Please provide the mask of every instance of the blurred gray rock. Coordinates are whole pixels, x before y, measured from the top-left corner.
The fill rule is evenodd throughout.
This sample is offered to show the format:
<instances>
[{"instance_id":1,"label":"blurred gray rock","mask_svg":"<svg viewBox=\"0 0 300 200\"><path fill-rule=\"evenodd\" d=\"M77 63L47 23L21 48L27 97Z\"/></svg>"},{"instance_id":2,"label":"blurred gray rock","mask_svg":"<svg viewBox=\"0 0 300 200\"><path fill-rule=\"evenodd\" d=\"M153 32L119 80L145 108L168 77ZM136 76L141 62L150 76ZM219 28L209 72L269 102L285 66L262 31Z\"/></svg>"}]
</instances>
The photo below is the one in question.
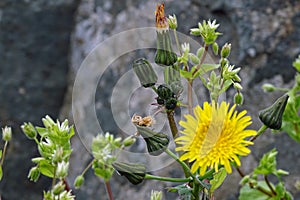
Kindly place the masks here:
<instances>
[{"instance_id":1,"label":"blurred gray rock","mask_svg":"<svg viewBox=\"0 0 300 200\"><path fill-rule=\"evenodd\" d=\"M41 118L48 114L54 118L57 118L64 99L67 86L68 68L68 55L70 43L70 34L73 27L73 15L77 5L78 1L66 0L0 0L0 84L0 126L9 125L13 126L13 139L9 146L8 153L4 165L4 174L3 179L0 184L0 193L3 199L41 199L43 190L47 189L49 185L49 180L44 178L37 183L30 182L27 178L28 170L34 165L31 161L31 158L37 156L36 145L22 134L19 127L25 121L30 121L37 125L41 123Z\"/></svg>"},{"instance_id":2,"label":"blurred gray rock","mask_svg":"<svg viewBox=\"0 0 300 200\"><path fill-rule=\"evenodd\" d=\"M223 33L218 39L220 46L227 42L232 43L231 62L243 68L240 75L243 79L245 102L244 107L253 118L252 129L261 126L257 116L259 110L273 103L280 93L264 94L260 88L263 83L270 82L278 86L291 86L295 71L292 67L292 62L300 52L300 2L296 1L247 1L239 0L227 1L223 0L213 1L205 1L191 0L187 1L166 1L165 5L167 14L176 13L179 25L178 31L188 34L190 28L196 27L198 22L207 19L216 19L221 25L219 31ZM115 1L105 1L97 0L91 1L83 0L79 6L75 29L72 42L71 55L72 70L75 75L85 57L101 42L120 32L134 28L154 26L154 13L156 2L149 2L130 0L124 1L120 4ZM116 88L116 83L127 73L133 60L140 56L146 56L136 51L127 57L123 56L106 69L105 75L93 82L99 86L95 95L97 116L103 130L115 133L122 133L122 127L117 126L115 117L111 110L113 106L112 100L112 90ZM293 163L300 149L299 145L283 134L274 136L269 132L258 140L251 156L243 159L243 168L247 174L255 166L258 159L266 152L276 146L279 150L279 167L290 171L291 175L286 178L289 190L296 194L296 190L292 183L300 179L300 175L297 169L299 164L287 165ZM113 188L117 199L147 199L153 186L152 181L145 181L142 186L134 187L121 177L114 177L112 181ZM217 193L218 199L237 199L240 177L234 173L227 178L225 186ZM103 185L94 186L98 181L90 174L87 178L85 189L78 191L78 199L93 198L100 195L104 192ZM75 96L75 102L81 102L83 113L90 113L85 109L92 101L87 99L84 90ZM131 107L129 112L145 112L146 105L135 102L136 107ZM171 167L154 172L165 175L172 175ZM128 39L119 45L131 45L134 40ZM166 185L155 184L155 189L164 190ZM153 60L153 51L146 53L148 59ZM80 173L80 169L73 169L72 176ZM165 199L173 199L176 197L166 193ZM83 156L82 152L78 152L79 156L74 156L74 161ZM88 124L87 116L83 115L81 120ZM233 91L229 91L227 97L232 99ZM278 145L283 138L286 145ZM103 188L95 191L90 188ZM181 173L175 170L175 176ZM127 92L125 84L123 93ZM123 106L130 107L127 102ZM102 53L108 53L105 48ZM87 79L92 78L88 74ZM285 156L290 154L294 156Z\"/></svg>"}]
</instances>

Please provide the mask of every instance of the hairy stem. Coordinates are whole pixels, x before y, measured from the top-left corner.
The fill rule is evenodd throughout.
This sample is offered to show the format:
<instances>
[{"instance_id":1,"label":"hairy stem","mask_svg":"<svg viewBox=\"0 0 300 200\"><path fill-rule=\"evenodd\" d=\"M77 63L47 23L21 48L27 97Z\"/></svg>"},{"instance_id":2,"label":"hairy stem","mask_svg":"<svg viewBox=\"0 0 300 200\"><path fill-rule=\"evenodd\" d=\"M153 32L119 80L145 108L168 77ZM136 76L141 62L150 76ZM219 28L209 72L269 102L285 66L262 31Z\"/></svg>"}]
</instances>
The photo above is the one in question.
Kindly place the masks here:
<instances>
[{"instance_id":1,"label":"hairy stem","mask_svg":"<svg viewBox=\"0 0 300 200\"><path fill-rule=\"evenodd\" d=\"M171 150L167 149L164 151L175 160L182 166L185 176L188 177L190 176L194 178L194 175L191 173L189 168L186 163L180 160Z\"/></svg>"},{"instance_id":2,"label":"hairy stem","mask_svg":"<svg viewBox=\"0 0 300 200\"><path fill-rule=\"evenodd\" d=\"M163 177L147 174L146 174L145 179L160 180L160 181L173 182L189 182L193 179L189 178L177 178Z\"/></svg>"},{"instance_id":3,"label":"hairy stem","mask_svg":"<svg viewBox=\"0 0 300 200\"><path fill-rule=\"evenodd\" d=\"M113 196L111 188L110 183L109 181L106 181L105 184L107 195L108 193L109 200L113 200L114 199Z\"/></svg>"},{"instance_id":4,"label":"hairy stem","mask_svg":"<svg viewBox=\"0 0 300 200\"><path fill-rule=\"evenodd\" d=\"M257 131L257 135L256 135L249 139L251 140L248 141L254 142L252 141L256 140L256 138L258 138L261 134L265 132L265 131L268 127L266 125L262 125L260 129Z\"/></svg>"},{"instance_id":5,"label":"hairy stem","mask_svg":"<svg viewBox=\"0 0 300 200\"><path fill-rule=\"evenodd\" d=\"M178 37L176 29L173 30L175 31L173 31L176 43L178 49L180 53L180 55L182 55L182 51L180 46Z\"/></svg>"},{"instance_id":6,"label":"hairy stem","mask_svg":"<svg viewBox=\"0 0 300 200\"><path fill-rule=\"evenodd\" d=\"M7 150L8 141L5 141L3 149L2 157L0 162L0 166L2 166L4 162L5 155Z\"/></svg>"},{"instance_id":7,"label":"hairy stem","mask_svg":"<svg viewBox=\"0 0 300 200\"><path fill-rule=\"evenodd\" d=\"M189 80L188 83L188 110L189 114L192 114L193 110L192 112L193 103L192 94L192 90L193 80Z\"/></svg>"},{"instance_id":8,"label":"hairy stem","mask_svg":"<svg viewBox=\"0 0 300 200\"><path fill-rule=\"evenodd\" d=\"M169 123L169 124L172 134L174 140L176 138L178 134L178 130L174 117L174 112L172 111L167 111L167 116Z\"/></svg>"},{"instance_id":9,"label":"hairy stem","mask_svg":"<svg viewBox=\"0 0 300 200\"><path fill-rule=\"evenodd\" d=\"M278 195L277 194L273 187L269 181L267 175L264 175L265 182L266 182L271 191L274 196Z\"/></svg>"},{"instance_id":10,"label":"hairy stem","mask_svg":"<svg viewBox=\"0 0 300 200\"><path fill-rule=\"evenodd\" d=\"M208 46L209 45L205 44L204 49L204 51L199 63L194 71L192 75L194 75L199 71L201 66L204 62L208 51Z\"/></svg>"}]
</instances>

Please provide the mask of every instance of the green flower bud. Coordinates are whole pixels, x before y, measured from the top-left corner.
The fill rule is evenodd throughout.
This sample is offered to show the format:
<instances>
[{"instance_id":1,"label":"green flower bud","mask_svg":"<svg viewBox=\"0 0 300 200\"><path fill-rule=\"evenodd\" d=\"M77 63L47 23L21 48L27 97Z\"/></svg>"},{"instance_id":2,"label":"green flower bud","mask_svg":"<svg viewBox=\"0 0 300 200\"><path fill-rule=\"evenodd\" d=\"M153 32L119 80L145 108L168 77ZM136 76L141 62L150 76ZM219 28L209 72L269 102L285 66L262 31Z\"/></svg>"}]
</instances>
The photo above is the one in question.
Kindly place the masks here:
<instances>
[{"instance_id":1,"label":"green flower bud","mask_svg":"<svg viewBox=\"0 0 300 200\"><path fill-rule=\"evenodd\" d=\"M63 147L58 147L58 148L54 150L53 161L54 163L58 163L62 161L63 160L63 156L64 152Z\"/></svg>"},{"instance_id":2,"label":"green flower bud","mask_svg":"<svg viewBox=\"0 0 300 200\"><path fill-rule=\"evenodd\" d=\"M138 133L142 136L145 141L146 142L148 151L150 155L157 156L164 152L164 150L168 147L169 141L169 140L168 136L162 133L157 133L153 131L146 127L141 126L137 126Z\"/></svg>"},{"instance_id":3,"label":"green flower bud","mask_svg":"<svg viewBox=\"0 0 300 200\"><path fill-rule=\"evenodd\" d=\"M26 136L30 139L34 139L36 137L37 133L36 129L35 128L32 124L33 123L28 122L30 123L24 123L21 127L22 130Z\"/></svg>"},{"instance_id":4,"label":"green flower bud","mask_svg":"<svg viewBox=\"0 0 300 200\"><path fill-rule=\"evenodd\" d=\"M195 65L199 64L200 63L200 59L194 54L193 53L189 53L189 58L191 62Z\"/></svg>"},{"instance_id":5,"label":"green flower bud","mask_svg":"<svg viewBox=\"0 0 300 200\"><path fill-rule=\"evenodd\" d=\"M161 200L162 198L162 192L160 191L153 191L152 189L151 193L151 197L150 200Z\"/></svg>"},{"instance_id":6,"label":"green flower bud","mask_svg":"<svg viewBox=\"0 0 300 200\"><path fill-rule=\"evenodd\" d=\"M29 177L30 181L34 181L35 182L39 179L40 173L39 168L37 167L32 167L30 171L29 170L28 179Z\"/></svg>"},{"instance_id":7,"label":"green flower bud","mask_svg":"<svg viewBox=\"0 0 300 200\"><path fill-rule=\"evenodd\" d=\"M236 82L233 83L234 88L238 90L242 90L244 88L241 86L242 85Z\"/></svg>"},{"instance_id":8,"label":"green flower bud","mask_svg":"<svg viewBox=\"0 0 300 200\"><path fill-rule=\"evenodd\" d=\"M212 46L213 51L215 55L218 55L219 47L217 43L215 41Z\"/></svg>"},{"instance_id":9,"label":"green flower bud","mask_svg":"<svg viewBox=\"0 0 300 200\"><path fill-rule=\"evenodd\" d=\"M50 116L46 115L46 117L42 119L42 121L44 125L46 128L50 128L56 125L56 124Z\"/></svg>"},{"instance_id":10,"label":"green flower bud","mask_svg":"<svg viewBox=\"0 0 300 200\"><path fill-rule=\"evenodd\" d=\"M165 102L165 100L160 97L157 97L157 102L159 105L163 105Z\"/></svg>"},{"instance_id":11,"label":"green flower bud","mask_svg":"<svg viewBox=\"0 0 300 200\"><path fill-rule=\"evenodd\" d=\"M231 44L229 43L230 44L226 43L222 48L221 53L221 57L223 58L227 58L230 54L231 48Z\"/></svg>"},{"instance_id":12,"label":"green flower bud","mask_svg":"<svg viewBox=\"0 0 300 200\"><path fill-rule=\"evenodd\" d=\"M54 195L58 195L62 193L65 189L65 185L63 181L60 181L55 185L54 186L52 189L52 191Z\"/></svg>"},{"instance_id":13,"label":"green flower bud","mask_svg":"<svg viewBox=\"0 0 300 200\"><path fill-rule=\"evenodd\" d=\"M123 140L123 144L125 147L130 146L136 142L136 138L131 136L128 137Z\"/></svg>"},{"instance_id":14,"label":"green flower bud","mask_svg":"<svg viewBox=\"0 0 300 200\"><path fill-rule=\"evenodd\" d=\"M155 63L164 66L170 66L174 64L177 60L177 56L176 53L173 52L172 47L169 31L170 30L164 30L162 31L157 31L157 49L155 57Z\"/></svg>"},{"instance_id":15,"label":"green flower bud","mask_svg":"<svg viewBox=\"0 0 300 200\"><path fill-rule=\"evenodd\" d=\"M83 175L78 175L80 176L77 176L74 182L74 185L76 189L80 188L83 183L84 183L84 179Z\"/></svg>"},{"instance_id":16,"label":"green flower bud","mask_svg":"<svg viewBox=\"0 0 300 200\"><path fill-rule=\"evenodd\" d=\"M176 29L177 27L177 19L175 14L174 13L172 17L170 14L168 18L167 21L168 19L169 28L172 29Z\"/></svg>"},{"instance_id":17,"label":"green flower bud","mask_svg":"<svg viewBox=\"0 0 300 200\"><path fill-rule=\"evenodd\" d=\"M273 92L276 88L275 89L274 85L268 83L264 83L266 84L263 84L262 88L264 91L265 92Z\"/></svg>"},{"instance_id":18,"label":"green flower bud","mask_svg":"<svg viewBox=\"0 0 300 200\"><path fill-rule=\"evenodd\" d=\"M259 117L262 122L268 127L272 129L278 130L281 128L282 122L282 116L284 112L289 96L287 95L283 95L285 96L280 97L274 104L267 108L263 110L259 113Z\"/></svg>"},{"instance_id":19,"label":"green flower bud","mask_svg":"<svg viewBox=\"0 0 300 200\"><path fill-rule=\"evenodd\" d=\"M63 178L67 176L68 175L69 163L67 162L63 162L65 161L61 162L57 164L56 173L55 172L56 176L56 177L61 178Z\"/></svg>"},{"instance_id":20,"label":"green flower bud","mask_svg":"<svg viewBox=\"0 0 300 200\"><path fill-rule=\"evenodd\" d=\"M121 176L125 176L132 184L136 185L142 182L143 182L144 179L146 174L146 168L144 165L140 164L131 163L117 162L113 162L112 165L115 169Z\"/></svg>"},{"instance_id":21,"label":"green flower bud","mask_svg":"<svg viewBox=\"0 0 300 200\"><path fill-rule=\"evenodd\" d=\"M5 126L6 127L2 128L2 138L4 141L8 141L11 140L12 136L12 131L11 127Z\"/></svg>"},{"instance_id":22,"label":"green flower bud","mask_svg":"<svg viewBox=\"0 0 300 200\"><path fill-rule=\"evenodd\" d=\"M203 48L205 47L200 47L197 51L197 57L200 59L201 58L203 54L205 49Z\"/></svg>"},{"instance_id":23,"label":"green flower bud","mask_svg":"<svg viewBox=\"0 0 300 200\"><path fill-rule=\"evenodd\" d=\"M243 104L243 100L244 100L243 96L241 92L239 92L235 94L234 97L234 103L238 105L242 105Z\"/></svg>"},{"instance_id":24,"label":"green flower bud","mask_svg":"<svg viewBox=\"0 0 300 200\"><path fill-rule=\"evenodd\" d=\"M139 58L133 62L133 69L138 78L140 82L143 87L150 87L154 85L157 81L157 76L150 63L144 58Z\"/></svg>"},{"instance_id":25,"label":"green flower bud","mask_svg":"<svg viewBox=\"0 0 300 200\"><path fill-rule=\"evenodd\" d=\"M180 74L179 70L176 69L172 66L168 66L164 68L164 79L166 84L169 85L174 82L176 82L180 81Z\"/></svg>"},{"instance_id":26,"label":"green flower bud","mask_svg":"<svg viewBox=\"0 0 300 200\"><path fill-rule=\"evenodd\" d=\"M171 89L164 85L159 85L158 89L157 87L157 91L158 97L159 97L165 100L170 98L174 96L173 91L172 93Z\"/></svg>"},{"instance_id":27,"label":"green flower bud","mask_svg":"<svg viewBox=\"0 0 300 200\"><path fill-rule=\"evenodd\" d=\"M225 58L221 58L220 63L221 68L223 68L227 65L229 65L229 63L228 59Z\"/></svg>"},{"instance_id":28,"label":"green flower bud","mask_svg":"<svg viewBox=\"0 0 300 200\"><path fill-rule=\"evenodd\" d=\"M175 98L171 98L167 100L165 105L167 110L174 110L176 108L177 104L177 100Z\"/></svg>"}]
</instances>

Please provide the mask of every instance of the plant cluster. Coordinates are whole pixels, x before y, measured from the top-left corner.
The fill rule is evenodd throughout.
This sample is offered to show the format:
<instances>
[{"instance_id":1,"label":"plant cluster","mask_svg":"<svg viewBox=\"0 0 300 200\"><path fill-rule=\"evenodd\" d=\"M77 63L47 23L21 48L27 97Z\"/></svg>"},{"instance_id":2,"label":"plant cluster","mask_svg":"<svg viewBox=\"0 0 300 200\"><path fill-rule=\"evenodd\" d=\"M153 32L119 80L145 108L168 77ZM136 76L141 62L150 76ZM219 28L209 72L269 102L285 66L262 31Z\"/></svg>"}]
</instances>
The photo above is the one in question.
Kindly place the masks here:
<instances>
[{"instance_id":1,"label":"plant cluster","mask_svg":"<svg viewBox=\"0 0 300 200\"><path fill-rule=\"evenodd\" d=\"M254 141L269 128L276 132L286 132L295 141L300 142L300 55L293 64L296 70L295 83L292 88L278 88L270 84L264 84L263 89L267 92L278 90L284 93L274 104L259 113L259 117L263 124L259 130L248 129L252 121L246 110L237 111L235 107L243 105L242 85L239 73L242 67L236 67L230 63L231 44L227 43L220 47L216 40L223 34L217 31L219 24L214 20L203 20L196 28L192 28L190 34L199 38L203 45L198 48L195 52L191 52L189 43L179 41L176 30L178 26L176 15L165 17L164 4L159 4L156 9L155 16L156 20L157 46L154 62L163 68L164 83L159 83L157 75L150 61L145 58L139 58L133 61L133 69L140 82L141 86L156 94L153 105L157 107L157 112L150 116L144 116L134 115L131 120L136 129L136 133L124 139L109 133L97 135L93 140L91 147L93 159L76 179L73 186L78 190L84 183L84 176L88 169L92 168L95 175L101 179L105 184L109 199L113 200L113 192L110 186L110 180L115 172L129 180L132 184L137 185L148 179L171 182L177 185L166 189L170 192L176 192L181 200L214 199L214 194L234 167L241 176L239 200L261 199L276 200L286 200L293 199L291 193L287 191L282 177L288 175L287 171L277 168L276 158L277 150L273 149L263 155L255 169L246 175L239 168L242 164L240 158L251 153L249 146L254 145ZM69 126L67 119L63 123L53 121L48 115L42 120L44 127L36 127L30 123L24 123L21 127L25 135L36 143L40 156L31 160L36 165L30 169L28 178L35 182L43 175L52 179L52 185L49 191L44 191L44 200L71 200L75 198L66 179L68 173L70 156L72 152L71 139L74 134L74 126ZM164 153L169 156L181 166L183 172L181 177L163 177L150 174L144 164L119 161L120 152L135 143L138 137L143 138L150 156L158 156ZM209 93L209 101L202 100L204 104L194 106L192 94L195 80L200 80L203 86ZM155 131L153 127L157 113L163 113L168 120L171 133L159 132ZM2 177L2 168L8 142L11 138L11 128L6 127L2 129L4 143L4 149L0 153L0 180ZM230 88L234 88L235 92L232 103L220 100L220 96ZM183 120L176 122L175 111L181 108L188 108ZM150 200L162 200L162 192L152 191ZM218 63L211 63L206 61L206 57L211 51ZM274 183L269 180L269 176L275 176L278 180ZM175 149L171 149L169 144L172 140L176 143ZM172 33L175 39L175 48L172 42Z\"/></svg>"}]
</instances>

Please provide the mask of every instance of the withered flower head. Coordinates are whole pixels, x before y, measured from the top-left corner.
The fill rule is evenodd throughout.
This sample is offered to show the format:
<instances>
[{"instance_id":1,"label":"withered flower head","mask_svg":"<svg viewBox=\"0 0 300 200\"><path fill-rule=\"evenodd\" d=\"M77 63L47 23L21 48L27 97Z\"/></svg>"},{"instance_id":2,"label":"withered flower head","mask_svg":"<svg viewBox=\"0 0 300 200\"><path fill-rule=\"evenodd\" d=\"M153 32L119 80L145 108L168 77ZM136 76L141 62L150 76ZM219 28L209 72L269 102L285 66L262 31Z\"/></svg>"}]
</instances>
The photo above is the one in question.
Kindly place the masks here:
<instances>
[{"instance_id":1,"label":"withered flower head","mask_svg":"<svg viewBox=\"0 0 300 200\"><path fill-rule=\"evenodd\" d=\"M156 27L161 30L164 30L169 28L168 22L164 12L164 3L160 4L159 3L156 7L155 15L156 17Z\"/></svg>"}]
</instances>

